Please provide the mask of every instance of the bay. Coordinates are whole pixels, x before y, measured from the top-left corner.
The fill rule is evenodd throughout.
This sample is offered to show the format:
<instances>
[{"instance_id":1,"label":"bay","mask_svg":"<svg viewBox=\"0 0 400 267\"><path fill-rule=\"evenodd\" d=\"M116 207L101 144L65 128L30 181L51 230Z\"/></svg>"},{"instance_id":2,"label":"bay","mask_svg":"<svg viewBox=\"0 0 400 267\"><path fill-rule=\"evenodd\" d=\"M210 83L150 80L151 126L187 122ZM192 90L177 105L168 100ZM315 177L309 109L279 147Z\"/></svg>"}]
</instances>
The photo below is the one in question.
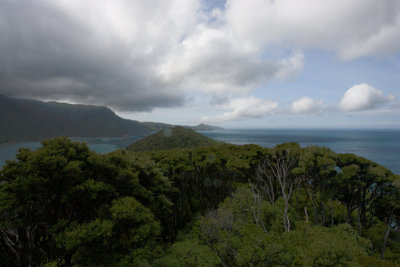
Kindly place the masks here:
<instances>
[{"instance_id":1,"label":"bay","mask_svg":"<svg viewBox=\"0 0 400 267\"><path fill-rule=\"evenodd\" d=\"M400 130L344 130L288 129L228 129L230 130L206 131L202 131L201 133L213 139L239 145L246 144L254 144L271 148L279 144L287 142L297 142L303 147L311 145L315 145L328 147L337 153L353 153L378 163L386 167L396 174L400 174ZM137 137L117 138L70 138L74 141L82 141L87 143L90 148L98 153L107 153L119 148L124 148L130 144L144 136L135 136ZM18 149L22 147L26 147L33 150L40 147L40 142L31 142L27 143L0 144L0 167L4 165L6 160L14 159Z\"/></svg>"},{"instance_id":2,"label":"bay","mask_svg":"<svg viewBox=\"0 0 400 267\"><path fill-rule=\"evenodd\" d=\"M270 148L282 143L289 142L298 142L302 148L310 145L325 146L337 153L352 153L373 161L387 168L396 174L400 174L400 130L345 130L331 129L327 130L313 129L240 129L236 130L225 130L202 132L204 135L217 140L239 145L246 144L254 144Z\"/></svg>"}]
</instances>

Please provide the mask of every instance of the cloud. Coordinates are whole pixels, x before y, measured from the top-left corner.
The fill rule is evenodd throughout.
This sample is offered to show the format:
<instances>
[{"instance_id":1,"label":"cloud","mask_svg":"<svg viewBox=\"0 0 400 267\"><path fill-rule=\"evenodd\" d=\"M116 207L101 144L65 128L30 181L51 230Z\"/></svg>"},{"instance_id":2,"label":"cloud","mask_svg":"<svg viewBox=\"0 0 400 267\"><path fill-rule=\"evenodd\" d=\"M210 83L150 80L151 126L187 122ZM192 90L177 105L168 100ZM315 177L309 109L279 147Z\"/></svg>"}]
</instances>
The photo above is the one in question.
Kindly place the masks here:
<instances>
[{"instance_id":1,"label":"cloud","mask_svg":"<svg viewBox=\"0 0 400 267\"><path fill-rule=\"evenodd\" d=\"M321 114L322 112L322 100L315 100L311 98L307 97L303 97L293 102L290 109L292 113L297 114L313 114L311 113L317 114Z\"/></svg>"},{"instance_id":2,"label":"cloud","mask_svg":"<svg viewBox=\"0 0 400 267\"><path fill-rule=\"evenodd\" d=\"M163 1L159 0L143 1L132 1L122 0L109 2L89 0L85 1L73 0L18 0L14 1L0 1L0 56L1 60L0 71L0 93L11 96L59 100L69 99L73 102L107 105L120 110L149 110L155 107L167 107L181 105L184 100L184 92L175 84L165 84L156 76L156 68L179 39L196 24L197 12L200 8L198 1L190 0Z\"/></svg>"},{"instance_id":3,"label":"cloud","mask_svg":"<svg viewBox=\"0 0 400 267\"><path fill-rule=\"evenodd\" d=\"M276 109L278 108L278 103L273 101L265 100L251 96L251 97L232 99L229 103L224 105L222 109L230 110L226 112L212 117L203 117L201 121L208 122L212 122L233 121L242 120L250 118L260 118L272 113Z\"/></svg>"},{"instance_id":4,"label":"cloud","mask_svg":"<svg viewBox=\"0 0 400 267\"><path fill-rule=\"evenodd\" d=\"M282 59L262 59L262 51L238 41L225 21L223 11L219 9L206 10L201 0L176 0L172 1L154 0L145 1L135 0L97 1L93 0L17 0L0 2L0 93L11 96L55 100L67 100L71 102L106 105L121 111L149 111L156 107L172 107L184 105L188 92L196 91L202 94L227 97L242 96L273 78L289 78L301 72L303 65L301 52Z\"/></svg>"},{"instance_id":5,"label":"cloud","mask_svg":"<svg viewBox=\"0 0 400 267\"><path fill-rule=\"evenodd\" d=\"M340 58L348 60L364 56L377 56L388 55L399 52L400 47L396 44L400 43L400 2L396 0L354 0L350 1L342 0L321 1L317 0L279 0L275 1L253 0L244 1L240 0L228 0L226 7L226 21L239 38L260 47L269 45L282 46L298 49L309 49L317 48L335 51Z\"/></svg>"},{"instance_id":6,"label":"cloud","mask_svg":"<svg viewBox=\"0 0 400 267\"><path fill-rule=\"evenodd\" d=\"M67 101L73 103L106 105L120 111L150 111L155 108L183 106L189 95L202 95L206 99L234 99L247 98L255 89L264 87L271 79L286 80L298 76L303 70L305 60L302 50L318 48L335 51L342 59L351 59L364 56L383 55L400 52L400 31L400 2L396 0L355 0L350 2L343 0L322 1L314 0L280 0L274 1L252 0L227 0L225 8L211 8L204 6L211 1L197 0L150 0L146 1L132 0L98 1L94 0L6 0L0 2L0 93L8 96ZM270 47L286 53L271 53Z\"/></svg>"},{"instance_id":7,"label":"cloud","mask_svg":"<svg viewBox=\"0 0 400 267\"><path fill-rule=\"evenodd\" d=\"M303 53L299 52L296 52L290 57L282 59L277 63L281 65L281 67L279 70L275 75L275 77L281 80L290 79L299 75L303 69L304 65L304 57Z\"/></svg>"},{"instance_id":8,"label":"cloud","mask_svg":"<svg viewBox=\"0 0 400 267\"><path fill-rule=\"evenodd\" d=\"M346 91L344 95L339 104L339 108L344 111L359 111L373 109L377 107L394 99L393 95L386 97L384 96L382 91L378 90L371 86L367 84L363 83L364 84L359 84L355 85Z\"/></svg>"},{"instance_id":9,"label":"cloud","mask_svg":"<svg viewBox=\"0 0 400 267\"><path fill-rule=\"evenodd\" d=\"M289 79L296 76L302 71L304 63L304 55L300 52L294 53L286 58L277 60L262 60L256 51L243 47L241 43L236 42L230 34L223 30L217 30L203 27L194 34L184 40L174 54L170 55L169 59L160 66L160 73L164 82L180 84L186 88L209 94L217 95L226 94L235 96L240 95L244 95L261 84L265 84L269 80L274 78L281 79Z\"/></svg>"}]
</instances>

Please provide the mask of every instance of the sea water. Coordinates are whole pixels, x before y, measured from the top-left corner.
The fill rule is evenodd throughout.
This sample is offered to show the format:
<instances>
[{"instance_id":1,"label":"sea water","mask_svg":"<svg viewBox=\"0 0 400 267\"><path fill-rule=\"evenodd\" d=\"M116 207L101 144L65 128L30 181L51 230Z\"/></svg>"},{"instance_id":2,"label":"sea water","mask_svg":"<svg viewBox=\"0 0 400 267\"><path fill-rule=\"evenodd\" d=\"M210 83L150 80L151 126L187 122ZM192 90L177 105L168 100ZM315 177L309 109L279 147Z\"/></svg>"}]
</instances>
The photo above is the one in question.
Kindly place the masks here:
<instances>
[{"instance_id":1,"label":"sea water","mask_svg":"<svg viewBox=\"0 0 400 267\"><path fill-rule=\"evenodd\" d=\"M239 145L246 144L254 144L271 148L279 144L287 142L297 142L302 148L310 145L325 146L337 153L352 153L373 161L387 168L396 174L400 174L400 130L314 130L301 129L303 130L293 129L241 129L239 130L226 130L202 132L204 135L217 140Z\"/></svg>"},{"instance_id":2,"label":"sea water","mask_svg":"<svg viewBox=\"0 0 400 267\"><path fill-rule=\"evenodd\" d=\"M313 130L267 129L242 129L238 130L205 131L201 133L211 138L233 144L254 144L271 148L278 144L289 142L297 142L303 147L311 145L315 145L328 147L337 153L353 153L373 161L388 168L396 174L400 174L400 130ZM73 138L74 141L83 141L88 143L89 148L99 153L107 153L119 148L123 148L141 137L130 137L128 138ZM0 167L4 165L5 161L10 159L14 159L18 149L22 147L26 147L33 150L40 147L40 142L31 142L29 143L0 144Z\"/></svg>"}]
</instances>

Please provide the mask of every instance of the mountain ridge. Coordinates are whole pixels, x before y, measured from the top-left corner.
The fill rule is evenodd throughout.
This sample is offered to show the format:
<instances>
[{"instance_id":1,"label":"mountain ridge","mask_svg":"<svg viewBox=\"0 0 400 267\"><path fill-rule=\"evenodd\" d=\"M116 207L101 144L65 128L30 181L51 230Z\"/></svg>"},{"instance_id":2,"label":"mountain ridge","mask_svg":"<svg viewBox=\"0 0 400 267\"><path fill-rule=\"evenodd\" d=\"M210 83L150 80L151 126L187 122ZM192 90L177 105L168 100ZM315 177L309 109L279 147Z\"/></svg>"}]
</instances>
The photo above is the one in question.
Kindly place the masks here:
<instances>
[{"instance_id":1,"label":"mountain ridge","mask_svg":"<svg viewBox=\"0 0 400 267\"><path fill-rule=\"evenodd\" d=\"M176 126L171 124L151 122L140 122L135 120L125 119L120 117L107 107L103 106L61 103L53 101L47 102L29 99L18 99L0 95L0 143L13 142L42 141L41 140L60 136L75 137L116 137L139 136L146 136L157 131ZM205 125L210 129L215 126ZM183 126L189 128L198 126Z\"/></svg>"}]
</instances>

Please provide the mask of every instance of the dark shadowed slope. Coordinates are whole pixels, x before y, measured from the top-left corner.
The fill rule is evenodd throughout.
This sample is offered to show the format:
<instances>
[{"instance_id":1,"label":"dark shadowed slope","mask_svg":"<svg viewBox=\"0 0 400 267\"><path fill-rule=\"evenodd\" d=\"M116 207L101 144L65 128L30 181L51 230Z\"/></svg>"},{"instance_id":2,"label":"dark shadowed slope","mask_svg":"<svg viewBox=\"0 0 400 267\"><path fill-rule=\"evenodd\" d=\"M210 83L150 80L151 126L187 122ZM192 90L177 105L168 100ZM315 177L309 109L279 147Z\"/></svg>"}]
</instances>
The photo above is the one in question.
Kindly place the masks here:
<instances>
[{"instance_id":1,"label":"dark shadowed slope","mask_svg":"<svg viewBox=\"0 0 400 267\"><path fill-rule=\"evenodd\" d=\"M58 136L97 137L118 137L149 134L153 131L139 122L125 119L119 117L112 111L106 107L82 105L76 105L53 102L45 102L32 100L14 99L3 96L0 96L0 142L35 141Z\"/></svg>"},{"instance_id":2,"label":"dark shadowed slope","mask_svg":"<svg viewBox=\"0 0 400 267\"><path fill-rule=\"evenodd\" d=\"M0 143L9 142L36 141L60 136L75 137L112 137L141 136L150 134L168 128L174 127L174 125L162 123L150 122L140 122L121 118L108 108L103 106L79 105L23 99L15 99L0 95ZM207 130L223 129L218 127L201 124L197 126L183 126L197 130Z\"/></svg>"},{"instance_id":3,"label":"dark shadowed slope","mask_svg":"<svg viewBox=\"0 0 400 267\"><path fill-rule=\"evenodd\" d=\"M221 144L221 142L216 141L196 132L194 130L182 127L175 127L163 130L156 133L138 141L134 143L127 147L128 150L135 151L149 151L166 150L176 148L193 148L198 147L211 146Z\"/></svg>"}]
</instances>

